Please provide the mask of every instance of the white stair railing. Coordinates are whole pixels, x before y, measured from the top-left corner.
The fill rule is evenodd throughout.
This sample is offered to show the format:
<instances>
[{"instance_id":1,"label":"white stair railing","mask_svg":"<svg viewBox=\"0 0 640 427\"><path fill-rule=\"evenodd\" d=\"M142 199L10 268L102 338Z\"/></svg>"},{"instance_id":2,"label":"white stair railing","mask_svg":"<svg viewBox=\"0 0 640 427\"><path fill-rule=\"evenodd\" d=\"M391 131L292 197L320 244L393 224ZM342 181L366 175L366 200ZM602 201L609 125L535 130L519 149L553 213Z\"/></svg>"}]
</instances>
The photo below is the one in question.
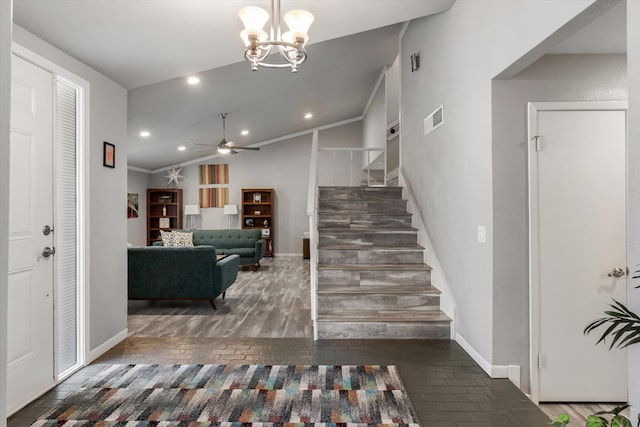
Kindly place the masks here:
<instances>
[{"instance_id":1,"label":"white stair railing","mask_svg":"<svg viewBox=\"0 0 640 427\"><path fill-rule=\"evenodd\" d=\"M317 264L318 266L317 249L318 236L317 225L317 203L318 181L318 132L316 129L313 133L311 153L311 162L309 172L309 176L307 208L307 214L309 218L310 274L310 286L311 314L313 325L313 332L314 340L318 340L317 321L317 293L318 273Z\"/></svg>"},{"instance_id":2,"label":"white stair railing","mask_svg":"<svg viewBox=\"0 0 640 427\"><path fill-rule=\"evenodd\" d=\"M329 156L324 156L318 159L319 167L319 171L321 172L320 185L341 186L385 186L386 184L386 153L384 148L340 147L319 147L317 151L329 153Z\"/></svg>"}]
</instances>

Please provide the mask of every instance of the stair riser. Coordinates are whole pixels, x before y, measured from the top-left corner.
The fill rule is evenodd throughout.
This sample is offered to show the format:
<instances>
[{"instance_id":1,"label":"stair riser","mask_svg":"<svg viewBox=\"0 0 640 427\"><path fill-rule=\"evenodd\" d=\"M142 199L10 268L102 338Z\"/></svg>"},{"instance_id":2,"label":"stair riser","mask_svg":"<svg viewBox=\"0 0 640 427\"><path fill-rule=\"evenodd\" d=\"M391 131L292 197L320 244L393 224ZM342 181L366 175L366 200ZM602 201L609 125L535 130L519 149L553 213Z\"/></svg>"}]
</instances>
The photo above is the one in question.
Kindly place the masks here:
<instances>
[{"instance_id":1,"label":"stair riser","mask_svg":"<svg viewBox=\"0 0 640 427\"><path fill-rule=\"evenodd\" d=\"M390 246L413 246L417 245L417 232L393 232L385 233L365 232L360 230L352 232L338 232L334 233L330 232L324 232L320 233L319 245L342 245L349 244L369 246L375 245L379 247Z\"/></svg>"},{"instance_id":2,"label":"stair riser","mask_svg":"<svg viewBox=\"0 0 640 427\"><path fill-rule=\"evenodd\" d=\"M387 214L387 215L402 214L407 214L407 204L406 200L391 200L369 201L344 201L324 200L319 202L319 209L320 215L327 213L339 213L347 211Z\"/></svg>"},{"instance_id":3,"label":"stair riser","mask_svg":"<svg viewBox=\"0 0 640 427\"><path fill-rule=\"evenodd\" d=\"M428 312L439 311L439 295L389 295L367 294L318 294L318 300L319 314L328 314L338 311L343 311L353 314L366 311L375 310L391 311L398 310L407 310L419 312Z\"/></svg>"},{"instance_id":4,"label":"stair riser","mask_svg":"<svg viewBox=\"0 0 640 427\"><path fill-rule=\"evenodd\" d=\"M382 271L376 270L360 271L338 270L321 270L318 271L318 286L327 285L350 285L357 286L361 285L368 286L391 286L395 285L414 286L421 286L430 285L431 271Z\"/></svg>"},{"instance_id":5,"label":"stair riser","mask_svg":"<svg viewBox=\"0 0 640 427\"><path fill-rule=\"evenodd\" d=\"M402 188L398 187L384 188L370 188L350 187L348 188L319 188L319 199L324 200L328 199L339 200L369 200L392 199L402 199Z\"/></svg>"},{"instance_id":6,"label":"stair riser","mask_svg":"<svg viewBox=\"0 0 640 427\"><path fill-rule=\"evenodd\" d=\"M354 250L330 249L323 249L320 247L318 251L319 263L322 264L374 264L378 263L383 264L415 264L423 262L423 251L418 249L414 250L403 250L403 251L379 249L371 249L365 248Z\"/></svg>"},{"instance_id":7,"label":"stair riser","mask_svg":"<svg viewBox=\"0 0 640 427\"><path fill-rule=\"evenodd\" d=\"M410 215L388 216L382 216L363 214L326 214L320 213L318 216L318 225L320 229L325 228L365 229L368 228L407 228L412 226L412 220Z\"/></svg>"},{"instance_id":8,"label":"stair riser","mask_svg":"<svg viewBox=\"0 0 640 427\"><path fill-rule=\"evenodd\" d=\"M317 323L318 329L318 335L320 339L443 339L447 340L450 339L450 322L431 322L427 323L399 322L327 322L319 320Z\"/></svg>"}]
</instances>

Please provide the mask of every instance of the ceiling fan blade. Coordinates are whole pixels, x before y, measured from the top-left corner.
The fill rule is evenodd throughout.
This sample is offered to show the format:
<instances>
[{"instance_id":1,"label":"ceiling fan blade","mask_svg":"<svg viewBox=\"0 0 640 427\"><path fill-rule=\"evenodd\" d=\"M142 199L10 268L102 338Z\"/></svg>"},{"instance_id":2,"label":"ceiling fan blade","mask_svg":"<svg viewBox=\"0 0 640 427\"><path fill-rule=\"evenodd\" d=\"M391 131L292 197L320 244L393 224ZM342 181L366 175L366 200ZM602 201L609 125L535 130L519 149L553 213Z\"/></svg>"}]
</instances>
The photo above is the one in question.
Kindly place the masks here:
<instances>
[{"instance_id":1,"label":"ceiling fan blade","mask_svg":"<svg viewBox=\"0 0 640 427\"><path fill-rule=\"evenodd\" d=\"M208 151L212 151L210 150L215 149L215 146L210 146L207 148L201 148L190 150L193 152Z\"/></svg>"},{"instance_id":2,"label":"ceiling fan blade","mask_svg":"<svg viewBox=\"0 0 640 427\"><path fill-rule=\"evenodd\" d=\"M258 151L261 149L258 147L248 147L234 146L232 147L236 150L243 150L254 151Z\"/></svg>"},{"instance_id":3,"label":"ceiling fan blade","mask_svg":"<svg viewBox=\"0 0 640 427\"><path fill-rule=\"evenodd\" d=\"M216 145L212 144L207 144L193 143L189 143L190 146L197 146L212 147L216 148Z\"/></svg>"}]
</instances>

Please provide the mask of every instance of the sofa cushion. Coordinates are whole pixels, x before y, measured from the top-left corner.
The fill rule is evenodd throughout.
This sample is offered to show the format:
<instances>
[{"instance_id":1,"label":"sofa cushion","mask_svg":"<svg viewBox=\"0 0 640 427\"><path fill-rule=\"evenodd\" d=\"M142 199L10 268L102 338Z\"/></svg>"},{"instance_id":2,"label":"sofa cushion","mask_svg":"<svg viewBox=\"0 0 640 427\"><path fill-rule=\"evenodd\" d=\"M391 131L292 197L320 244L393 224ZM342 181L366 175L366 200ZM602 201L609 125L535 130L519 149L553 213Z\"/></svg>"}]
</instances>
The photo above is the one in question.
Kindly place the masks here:
<instances>
[{"instance_id":1,"label":"sofa cushion","mask_svg":"<svg viewBox=\"0 0 640 427\"><path fill-rule=\"evenodd\" d=\"M238 255L243 258L252 257L254 257L255 253L255 248L251 247L253 248L234 248L225 250L225 255L237 254Z\"/></svg>"},{"instance_id":2,"label":"sofa cushion","mask_svg":"<svg viewBox=\"0 0 640 427\"><path fill-rule=\"evenodd\" d=\"M172 233L174 242L174 246L181 247L194 247L193 240L193 232L183 232L173 231Z\"/></svg>"},{"instance_id":3,"label":"sofa cushion","mask_svg":"<svg viewBox=\"0 0 640 427\"><path fill-rule=\"evenodd\" d=\"M173 233L169 231L160 230L160 233L162 241L162 245L166 247L171 247L175 246L175 242Z\"/></svg>"},{"instance_id":4,"label":"sofa cushion","mask_svg":"<svg viewBox=\"0 0 640 427\"><path fill-rule=\"evenodd\" d=\"M250 248L254 248L257 240L261 239L261 229L224 229L222 230L195 230L193 239L195 245L210 245L220 249Z\"/></svg>"}]
</instances>

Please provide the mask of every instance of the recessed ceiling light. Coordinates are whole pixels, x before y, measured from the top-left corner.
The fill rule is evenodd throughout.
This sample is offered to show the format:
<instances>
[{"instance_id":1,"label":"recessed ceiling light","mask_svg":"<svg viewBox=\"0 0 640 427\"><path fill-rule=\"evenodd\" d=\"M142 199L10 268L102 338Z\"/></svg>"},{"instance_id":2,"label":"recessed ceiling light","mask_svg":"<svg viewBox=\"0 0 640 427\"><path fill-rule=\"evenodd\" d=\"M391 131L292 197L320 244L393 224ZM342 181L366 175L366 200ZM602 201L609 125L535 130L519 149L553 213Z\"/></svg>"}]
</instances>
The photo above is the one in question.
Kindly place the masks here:
<instances>
[{"instance_id":1,"label":"recessed ceiling light","mask_svg":"<svg viewBox=\"0 0 640 427\"><path fill-rule=\"evenodd\" d=\"M146 137L145 138L150 136L151 135L150 132L145 130L146 131L142 131L138 134L142 137Z\"/></svg>"},{"instance_id":2,"label":"recessed ceiling light","mask_svg":"<svg viewBox=\"0 0 640 427\"><path fill-rule=\"evenodd\" d=\"M311 113L306 113L304 117L305 119L309 119L313 117L313 114Z\"/></svg>"},{"instance_id":3,"label":"recessed ceiling light","mask_svg":"<svg viewBox=\"0 0 640 427\"><path fill-rule=\"evenodd\" d=\"M186 150L186 146L179 146L178 149L180 151L184 151Z\"/></svg>"},{"instance_id":4,"label":"recessed ceiling light","mask_svg":"<svg viewBox=\"0 0 640 427\"><path fill-rule=\"evenodd\" d=\"M197 76L191 76L187 78L187 82L188 84L193 85L197 84L201 81L200 80Z\"/></svg>"},{"instance_id":5,"label":"recessed ceiling light","mask_svg":"<svg viewBox=\"0 0 640 427\"><path fill-rule=\"evenodd\" d=\"M247 130L242 130L241 133L241 135L245 136L249 134L249 131Z\"/></svg>"}]
</instances>

